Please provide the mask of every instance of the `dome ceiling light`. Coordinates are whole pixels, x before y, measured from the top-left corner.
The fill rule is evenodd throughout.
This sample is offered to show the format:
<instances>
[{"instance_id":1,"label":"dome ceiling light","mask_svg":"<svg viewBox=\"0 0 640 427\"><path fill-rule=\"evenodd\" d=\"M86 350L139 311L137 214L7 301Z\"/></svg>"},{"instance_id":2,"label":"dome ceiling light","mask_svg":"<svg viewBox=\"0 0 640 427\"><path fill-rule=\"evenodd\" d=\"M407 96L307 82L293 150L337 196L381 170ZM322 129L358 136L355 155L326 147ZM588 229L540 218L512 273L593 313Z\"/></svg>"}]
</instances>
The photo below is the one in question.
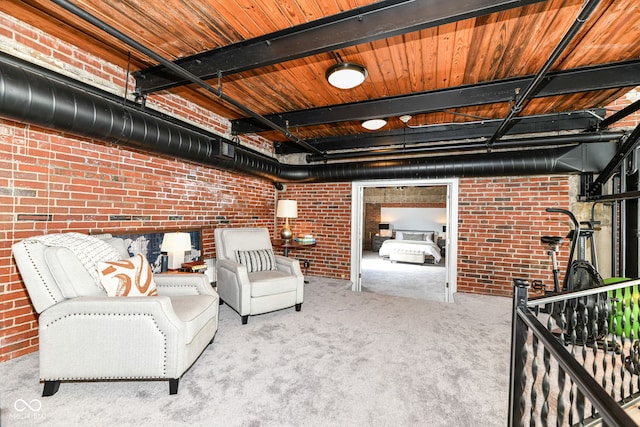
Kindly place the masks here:
<instances>
[{"instance_id":1,"label":"dome ceiling light","mask_svg":"<svg viewBox=\"0 0 640 427\"><path fill-rule=\"evenodd\" d=\"M377 130L385 126L387 122L385 119L381 119L380 118L376 119L370 119L363 122L362 121L362 125L365 129L372 130Z\"/></svg>"},{"instance_id":2,"label":"dome ceiling light","mask_svg":"<svg viewBox=\"0 0 640 427\"><path fill-rule=\"evenodd\" d=\"M364 66L354 63L346 63L342 62L334 65L327 70L326 75L327 81L333 86L340 89L350 89L362 84L367 76L367 71Z\"/></svg>"}]
</instances>

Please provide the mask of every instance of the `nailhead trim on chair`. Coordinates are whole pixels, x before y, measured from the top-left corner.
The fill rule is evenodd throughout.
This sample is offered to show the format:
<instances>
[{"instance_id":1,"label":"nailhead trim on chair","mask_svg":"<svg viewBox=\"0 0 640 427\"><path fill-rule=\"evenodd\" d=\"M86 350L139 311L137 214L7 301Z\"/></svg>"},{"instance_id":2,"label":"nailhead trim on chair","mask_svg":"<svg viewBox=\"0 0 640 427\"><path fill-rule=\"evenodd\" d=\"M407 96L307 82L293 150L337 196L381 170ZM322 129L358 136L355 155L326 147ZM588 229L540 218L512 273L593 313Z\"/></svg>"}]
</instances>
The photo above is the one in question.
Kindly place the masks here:
<instances>
[{"instance_id":1,"label":"nailhead trim on chair","mask_svg":"<svg viewBox=\"0 0 640 427\"><path fill-rule=\"evenodd\" d=\"M150 317L158 330L162 335L164 339L163 366L163 376L167 374L166 370L167 366L167 339L166 335L159 327L153 316L151 314L143 313L72 313L53 320L44 326L47 327L65 318L79 316L145 316ZM45 379L51 381L56 380L93 380L116 379L164 379L167 377L144 376L110 377L93 377L89 378L83 377L69 377L49 378Z\"/></svg>"},{"instance_id":2,"label":"nailhead trim on chair","mask_svg":"<svg viewBox=\"0 0 640 427\"><path fill-rule=\"evenodd\" d=\"M40 281L49 294L54 303L57 303L61 301L54 296L49 285L44 279L41 273L41 271L37 264L33 259L32 253L29 248L29 244L38 244L34 241L27 240L24 246L25 250L30 261L37 273Z\"/></svg>"}]
</instances>

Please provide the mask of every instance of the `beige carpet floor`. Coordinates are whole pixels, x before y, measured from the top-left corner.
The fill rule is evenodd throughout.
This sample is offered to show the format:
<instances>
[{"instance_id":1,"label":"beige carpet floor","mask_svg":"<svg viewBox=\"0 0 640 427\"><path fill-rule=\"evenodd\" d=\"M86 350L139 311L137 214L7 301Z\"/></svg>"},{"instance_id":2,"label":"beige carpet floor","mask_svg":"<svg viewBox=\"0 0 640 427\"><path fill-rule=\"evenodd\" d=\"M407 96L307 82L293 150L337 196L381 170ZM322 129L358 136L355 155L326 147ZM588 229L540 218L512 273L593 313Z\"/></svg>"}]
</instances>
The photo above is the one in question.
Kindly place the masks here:
<instances>
[{"instance_id":1,"label":"beige carpet floor","mask_svg":"<svg viewBox=\"0 0 640 427\"><path fill-rule=\"evenodd\" d=\"M509 352L511 300L505 298L457 294L453 304L351 291L349 282L309 276L310 282L305 288L305 300L301 313L290 309L250 317L248 325L241 325L240 317L226 305L220 306L220 325L215 340L181 379L179 395L169 396L167 382L129 381L63 383L55 396L41 398L42 387L38 380L38 354L34 353L0 364L0 418L2 427L25 426L389 426L460 426L493 427L506 425L508 405Z\"/></svg>"},{"instance_id":2,"label":"beige carpet floor","mask_svg":"<svg viewBox=\"0 0 640 427\"><path fill-rule=\"evenodd\" d=\"M364 251L362 255L362 290L367 292L444 302L446 298L446 270L444 257L436 266L429 261L423 264L406 263L398 262L394 263L388 260L382 259L377 252Z\"/></svg>"}]
</instances>

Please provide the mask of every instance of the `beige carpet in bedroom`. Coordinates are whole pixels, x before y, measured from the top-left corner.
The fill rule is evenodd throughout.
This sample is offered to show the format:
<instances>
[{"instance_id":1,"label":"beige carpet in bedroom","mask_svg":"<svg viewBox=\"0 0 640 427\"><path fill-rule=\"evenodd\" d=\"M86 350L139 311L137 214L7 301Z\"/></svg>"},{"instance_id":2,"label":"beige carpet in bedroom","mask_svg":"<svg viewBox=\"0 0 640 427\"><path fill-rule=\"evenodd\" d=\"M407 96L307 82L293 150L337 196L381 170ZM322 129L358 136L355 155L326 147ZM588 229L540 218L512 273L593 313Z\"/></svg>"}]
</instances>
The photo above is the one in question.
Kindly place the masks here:
<instances>
[{"instance_id":1,"label":"beige carpet in bedroom","mask_svg":"<svg viewBox=\"0 0 640 427\"><path fill-rule=\"evenodd\" d=\"M393 263L380 257L377 252L364 251L362 258L362 291L397 296L443 302L446 301L446 271L444 256L436 266L429 261L424 264L400 263L402 262Z\"/></svg>"}]
</instances>

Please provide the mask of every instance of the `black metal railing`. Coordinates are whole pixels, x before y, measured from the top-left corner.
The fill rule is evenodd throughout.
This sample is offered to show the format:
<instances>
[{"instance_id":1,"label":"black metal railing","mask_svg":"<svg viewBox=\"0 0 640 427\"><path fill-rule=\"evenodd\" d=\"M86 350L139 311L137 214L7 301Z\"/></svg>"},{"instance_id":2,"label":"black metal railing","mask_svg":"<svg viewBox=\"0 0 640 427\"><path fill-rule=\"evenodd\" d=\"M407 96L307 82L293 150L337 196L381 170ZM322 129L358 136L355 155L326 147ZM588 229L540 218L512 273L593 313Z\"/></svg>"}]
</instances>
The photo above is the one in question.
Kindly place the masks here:
<instances>
[{"instance_id":1,"label":"black metal railing","mask_svg":"<svg viewBox=\"0 0 640 427\"><path fill-rule=\"evenodd\" d=\"M568 292L529 299L527 281L516 279L514 291L509 409L509 426L565 426L598 424L605 426L637 426L622 407L640 396L640 383L637 340L639 320L637 288L640 280L629 281L582 291Z\"/></svg>"}]
</instances>

